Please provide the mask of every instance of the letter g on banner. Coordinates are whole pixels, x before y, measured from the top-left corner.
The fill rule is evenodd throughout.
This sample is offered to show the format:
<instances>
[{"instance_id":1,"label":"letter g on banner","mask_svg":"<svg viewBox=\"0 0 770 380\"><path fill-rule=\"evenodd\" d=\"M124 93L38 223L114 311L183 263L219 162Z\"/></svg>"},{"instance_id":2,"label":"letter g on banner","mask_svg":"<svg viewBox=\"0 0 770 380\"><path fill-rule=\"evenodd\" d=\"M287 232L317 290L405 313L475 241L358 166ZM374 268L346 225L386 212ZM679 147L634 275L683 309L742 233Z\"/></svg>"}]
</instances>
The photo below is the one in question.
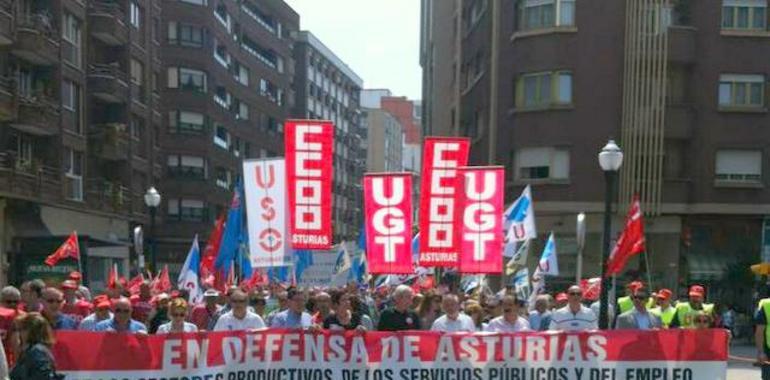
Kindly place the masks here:
<instances>
[{"instance_id":1,"label":"letter g on banner","mask_svg":"<svg viewBox=\"0 0 770 380\"><path fill-rule=\"evenodd\" d=\"M364 178L364 194L367 262L369 273L398 274L409 274L413 273L410 237L412 227L411 212L412 206L411 197L412 177L411 173L380 173L376 174L366 174Z\"/></svg>"}]
</instances>

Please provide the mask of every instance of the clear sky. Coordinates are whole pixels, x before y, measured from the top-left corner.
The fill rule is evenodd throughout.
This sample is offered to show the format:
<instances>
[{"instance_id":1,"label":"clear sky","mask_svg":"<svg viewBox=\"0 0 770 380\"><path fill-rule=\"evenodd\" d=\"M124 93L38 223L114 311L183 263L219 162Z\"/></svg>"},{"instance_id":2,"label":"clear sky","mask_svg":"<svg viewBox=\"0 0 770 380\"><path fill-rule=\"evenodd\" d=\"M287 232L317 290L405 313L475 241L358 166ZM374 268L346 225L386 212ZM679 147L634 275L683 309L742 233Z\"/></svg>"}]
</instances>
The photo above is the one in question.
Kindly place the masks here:
<instances>
[{"instance_id":1,"label":"clear sky","mask_svg":"<svg viewBox=\"0 0 770 380\"><path fill-rule=\"evenodd\" d=\"M405 96L415 100L421 98L421 68L419 64L419 44L420 0L285 0L300 16L301 29L310 31L356 72L364 81L364 88L386 88L391 90L395 96Z\"/></svg>"}]
</instances>

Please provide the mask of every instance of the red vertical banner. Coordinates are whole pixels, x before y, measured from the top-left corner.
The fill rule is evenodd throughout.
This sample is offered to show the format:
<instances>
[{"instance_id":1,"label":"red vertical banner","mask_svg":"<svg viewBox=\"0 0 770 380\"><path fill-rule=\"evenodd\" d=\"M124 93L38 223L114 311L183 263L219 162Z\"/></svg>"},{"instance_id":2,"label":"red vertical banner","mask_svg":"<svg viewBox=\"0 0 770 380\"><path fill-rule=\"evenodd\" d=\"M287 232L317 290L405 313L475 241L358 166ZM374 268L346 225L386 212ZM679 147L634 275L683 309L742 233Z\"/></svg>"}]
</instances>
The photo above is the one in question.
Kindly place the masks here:
<instances>
[{"instance_id":1,"label":"red vertical banner","mask_svg":"<svg viewBox=\"0 0 770 380\"><path fill-rule=\"evenodd\" d=\"M502 270L503 231L502 222L504 203L504 168L498 165L490 167L465 167L458 170L459 176L456 200L456 207L455 229L458 233L456 237L456 243L460 248L459 272L464 273L500 274Z\"/></svg>"},{"instance_id":2,"label":"red vertical banner","mask_svg":"<svg viewBox=\"0 0 770 380\"><path fill-rule=\"evenodd\" d=\"M412 260L411 235L412 231L412 203L411 199L412 187L412 177L410 173L379 173L375 174L366 174L364 178L364 196L366 239L366 247L368 272L374 274L410 274L414 272Z\"/></svg>"},{"instance_id":3,"label":"red vertical banner","mask_svg":"<svg viewBox=\"0 0 770 380\"><path fill-rule=\"evenodd\" d=\"M330 249L332 245L332 190L333 168L334 125L330 121L310 120L287 120L285 124L285 149L291 241L293 249L316 249L321 250Z\"/></svg>"},{"instance_id":4,"label":"red vertical banner","mask_svg":"<svg viewBox=\"0 0 770 380\"><path fill-rule=\"evenodd\" d=\"M459 262L460 248L457 244L455 224L456 194L458 175L457 169L467 165L470 141L468 138L441 137L427 137L424 142L423 159L419 212L419 228L420 232L419 265L425 267L444 267L457 266Z\"/></svg>"}]
</instances>

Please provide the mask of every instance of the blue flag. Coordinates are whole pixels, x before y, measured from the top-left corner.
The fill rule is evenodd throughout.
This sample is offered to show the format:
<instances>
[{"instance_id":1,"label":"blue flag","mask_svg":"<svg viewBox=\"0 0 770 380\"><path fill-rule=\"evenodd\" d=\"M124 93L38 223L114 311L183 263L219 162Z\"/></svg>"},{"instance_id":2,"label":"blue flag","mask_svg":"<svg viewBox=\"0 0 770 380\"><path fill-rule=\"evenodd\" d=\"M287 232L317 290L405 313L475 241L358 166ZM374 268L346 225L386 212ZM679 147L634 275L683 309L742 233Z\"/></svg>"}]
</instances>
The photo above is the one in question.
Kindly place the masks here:
<instances>
[{"instance_id":1,"label":"blue flag","mask_svg":"<svg viewBox=\"0 0 770 380\"><path fill-rule=\"evenodd\" d=\"M226 277L228 275L231 265L239 254L243 231L243 206L240 180L238 180L234 187L233 195L225 226L219 251L215 263L216 268L223 271Z\"/></svg>"},{"instance_id":2,"label":"blue flag","mask_svg":"<svg viewBox=\"0 0 770 380\"><path fill-rule=\"evenodd\" d=\"M308 268L313 265L313 254L311 250L295 250L294 253L295 273L295 277L299 283L302 276L302 273Z\"/></svg>"},{"instance_id":3,"label":"blue flag","mask_svg":"<svg viewBox=\"0 0 770 380\"><path fill-rule=\"evenodd\" d=\"M239 255L240 257L240 265L242 277L242 280L251 278L253 274L253 271L250 260L249 241L247 230L242 228L241 231Z\"/></svg>"}]
</instances>

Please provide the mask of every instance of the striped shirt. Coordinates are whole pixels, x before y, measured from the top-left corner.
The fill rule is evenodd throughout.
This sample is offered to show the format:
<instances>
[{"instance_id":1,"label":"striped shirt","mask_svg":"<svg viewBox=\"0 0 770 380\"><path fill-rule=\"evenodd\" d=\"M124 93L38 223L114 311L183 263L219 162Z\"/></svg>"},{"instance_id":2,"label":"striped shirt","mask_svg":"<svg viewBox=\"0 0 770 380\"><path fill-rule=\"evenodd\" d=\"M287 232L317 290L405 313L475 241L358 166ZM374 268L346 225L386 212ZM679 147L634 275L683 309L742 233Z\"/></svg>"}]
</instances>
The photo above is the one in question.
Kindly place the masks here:
<instances>
[{"instance_id":1,"label":"striped shirt","mask_svg":"<svg viewBox=\"0 0 770 380\"><path fill-rule=\"evenodd\" d=\"M570 309L568 305L552 313L551 321L549 326L549 330L564 331L575 331L594 330L598 329L597 318L595 313L589 308L581 305L580 309L577 313L573 313Z\"/></svg>"}]
</instances>

